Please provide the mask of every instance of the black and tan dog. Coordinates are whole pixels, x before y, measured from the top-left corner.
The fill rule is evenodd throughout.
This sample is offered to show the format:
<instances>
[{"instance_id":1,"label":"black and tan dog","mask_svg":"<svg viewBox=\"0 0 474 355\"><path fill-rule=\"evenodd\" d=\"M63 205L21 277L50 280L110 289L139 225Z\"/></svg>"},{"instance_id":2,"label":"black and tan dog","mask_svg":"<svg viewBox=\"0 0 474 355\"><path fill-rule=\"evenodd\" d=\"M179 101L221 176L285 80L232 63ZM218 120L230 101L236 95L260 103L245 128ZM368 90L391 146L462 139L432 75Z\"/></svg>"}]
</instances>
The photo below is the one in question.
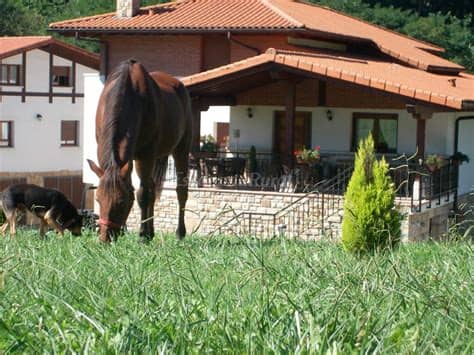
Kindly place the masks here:
<instances>
[{"instance_id":1,"label":"black and tan dog","mask_svg":"<svg viewBox=\"0 0 474 355\"><path fill-rule=\"evenodd\" d=\"M1 193L0 198L0 204L6 217L6 223L1 226L0 233L4 234L10 225L10 235L15 236L16 232L16 225L17 217L27 211L38 217L41 221L40 228L40 235L43 236L48 225L55 229L58 233L63 234L66 229L70 230L73 235L81 235L82 220L82 216L78 214L77 210L67 198L60 192L56 190L44 188L33 184L18 184L10 186Z\"/></svg>"}]
</instances>

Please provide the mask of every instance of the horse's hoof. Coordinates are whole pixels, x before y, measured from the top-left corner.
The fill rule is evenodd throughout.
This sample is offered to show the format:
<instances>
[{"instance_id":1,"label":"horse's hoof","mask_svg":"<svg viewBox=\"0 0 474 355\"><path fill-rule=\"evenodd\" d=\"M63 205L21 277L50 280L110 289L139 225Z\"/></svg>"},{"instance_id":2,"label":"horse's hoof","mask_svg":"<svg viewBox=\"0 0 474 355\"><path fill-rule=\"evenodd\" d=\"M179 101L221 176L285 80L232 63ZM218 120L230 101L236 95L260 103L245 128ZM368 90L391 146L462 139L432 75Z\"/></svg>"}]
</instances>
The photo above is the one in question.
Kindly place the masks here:
<instances>
[{"instance_id":1,"label":"horse's hoof","mask_svg":"<svg viewBox=\"0 0 474 355\"><path fill-rule=\"evenodd\" d=\"M181 231L177 230L176 232L176 236L178 240L182 240L184 239L186 235L186 231L184 230L185 231Z\"/></svg>"},{"instance_id":2,"label":"horse's hoof","mask_svg":"<svg viewBox=\"0 0 474 355\"><path fill-rule=\"evenodd\" d=\"M153 235L152 237L145 235L141 235L139 238L139 242L143 244L149 244L153 239Z\"/></svg>"}]
</instances>

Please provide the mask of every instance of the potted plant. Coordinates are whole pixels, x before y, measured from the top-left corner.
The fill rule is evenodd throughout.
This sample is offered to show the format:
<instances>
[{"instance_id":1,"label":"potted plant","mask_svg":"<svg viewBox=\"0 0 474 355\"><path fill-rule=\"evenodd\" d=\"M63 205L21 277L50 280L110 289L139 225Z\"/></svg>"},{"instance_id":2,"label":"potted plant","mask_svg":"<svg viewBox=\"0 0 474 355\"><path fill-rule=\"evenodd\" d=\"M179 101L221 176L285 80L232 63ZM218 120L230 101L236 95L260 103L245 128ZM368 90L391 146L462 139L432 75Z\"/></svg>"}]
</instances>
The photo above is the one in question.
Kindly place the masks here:
<instances>
[{"instance_id":1,"label":"potted plant","mask_svg":"<svg viewBox=\"0 0 474 355\"><path fill-rule=\"evenodd\" d=\"M200 150L202 154L200 154L204 157L215 157L217 153L218 147L215 138L211 135L202 135L200 139L201 145Z\"/></svg>"},{"instance_id":2,"label":"potted plant","mask_svg":"<svg viewBox=\"0 0 474 355\"><path fill-rule=\"evenodd\" d=\"M453 165L460 165L464 162L468 163L469 161L469 157L465 154L461 152L457 152L450 156L450 160Z\"/></svg>"},{"instance_id":3,"label":"potted plant","mask_svg":"<svg viewBox=\"0 0 474 355\"><path fill-rule=\"evenodd\" d=\"M320 146L317 146L313 149L309 148L305 148L297 150L295 150L294 154L296 159L299 164L305 164L312 165L316 163L320 160Z\"/></svg>"},{"instance_id":4,"label":"potted plant","mask_svg":"<svg viewBox=\"0 0 474 355\"><path fill-rule=\"evenodd\" d=\"M425 162L424 162L427 169L431 172L433 172L441 168L445 163L445 159L441 156L437 154L430 154L425 158Z\"/></svg>"}]
</instances>

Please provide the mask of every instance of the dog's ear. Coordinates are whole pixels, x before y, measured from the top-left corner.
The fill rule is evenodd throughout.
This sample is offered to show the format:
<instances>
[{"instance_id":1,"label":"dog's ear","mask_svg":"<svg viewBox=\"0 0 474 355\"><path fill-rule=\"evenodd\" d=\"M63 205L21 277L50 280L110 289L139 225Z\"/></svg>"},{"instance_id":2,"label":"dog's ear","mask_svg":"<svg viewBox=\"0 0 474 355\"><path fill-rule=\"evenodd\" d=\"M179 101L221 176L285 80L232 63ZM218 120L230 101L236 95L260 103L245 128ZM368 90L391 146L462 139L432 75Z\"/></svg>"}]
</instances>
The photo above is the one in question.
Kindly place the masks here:
<instances>
[{"instance_id":1,"label":"dog's ear","mask_svg":"<svg viewBox=\"0 0 474 355\"><path fill-rule=\"evenodd\" d=\"M87 159L87 161L92 171L100 178L104 175L104 173L103 169L100 168L96 163L89 159Z\"/></svg>"}]
</instances>

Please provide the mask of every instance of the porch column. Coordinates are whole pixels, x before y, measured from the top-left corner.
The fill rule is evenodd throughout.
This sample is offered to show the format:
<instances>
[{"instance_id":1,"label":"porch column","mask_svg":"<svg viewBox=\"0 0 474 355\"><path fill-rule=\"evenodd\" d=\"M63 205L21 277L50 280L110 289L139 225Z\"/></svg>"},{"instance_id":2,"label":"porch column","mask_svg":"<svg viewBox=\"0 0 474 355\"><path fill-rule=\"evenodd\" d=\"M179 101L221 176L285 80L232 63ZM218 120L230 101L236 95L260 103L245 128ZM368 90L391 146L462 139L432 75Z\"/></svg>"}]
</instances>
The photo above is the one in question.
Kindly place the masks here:
<instances>
[{"instance_id":1,"label":"porch column","mask_svg":"<svg viewBox=\"0 0 474 355\"><path fill-rule=\"evenodd\" d=\"M197 153L200 151L200 147L201 125L201 106L199 102L193 102L192 107L193 122L192 123L193 127L193 131L191 149L192 154Z\"/></svg>"},{"instance_id":2,"label":"porch column","mask_svg":"<svg viewBox=\"0 0 474 355\"><path fill-rule=\"evenodd\" d=\"M426 121L432 117L434 110L431 108L425 106L415 105L406 105L407 111L412 114L412 117L417 121L416 138L417 154L418 158L423 159L425 155L426 139Z\"/></svg>"},{"instance_id":3,"label":"porch column","mask_svg":"<svg viewBox=\"0 0 474 355\"><path fill-rule=\"evenodd\" d=\"M294 141L294 128L296 105L296 82L292 80L288 80L287 83L286 104L285 109L286 132L287 148L288 164L291 170L294 166L294 152L295 148Z\"/></svg>"},{"instance_id":4,"label":"porch column","mask_svg":"<svg viewBox=\"0 0 474 355\"><path fill-rule=\"evenodd\" d=\"M418 115L414 115L414 119L415 118L417 123L416 136L416 143L418 155L420 158L424 158L425 154L426 138L426 120L421 118L422 117Z\"/></svg>"}]
</instances>

